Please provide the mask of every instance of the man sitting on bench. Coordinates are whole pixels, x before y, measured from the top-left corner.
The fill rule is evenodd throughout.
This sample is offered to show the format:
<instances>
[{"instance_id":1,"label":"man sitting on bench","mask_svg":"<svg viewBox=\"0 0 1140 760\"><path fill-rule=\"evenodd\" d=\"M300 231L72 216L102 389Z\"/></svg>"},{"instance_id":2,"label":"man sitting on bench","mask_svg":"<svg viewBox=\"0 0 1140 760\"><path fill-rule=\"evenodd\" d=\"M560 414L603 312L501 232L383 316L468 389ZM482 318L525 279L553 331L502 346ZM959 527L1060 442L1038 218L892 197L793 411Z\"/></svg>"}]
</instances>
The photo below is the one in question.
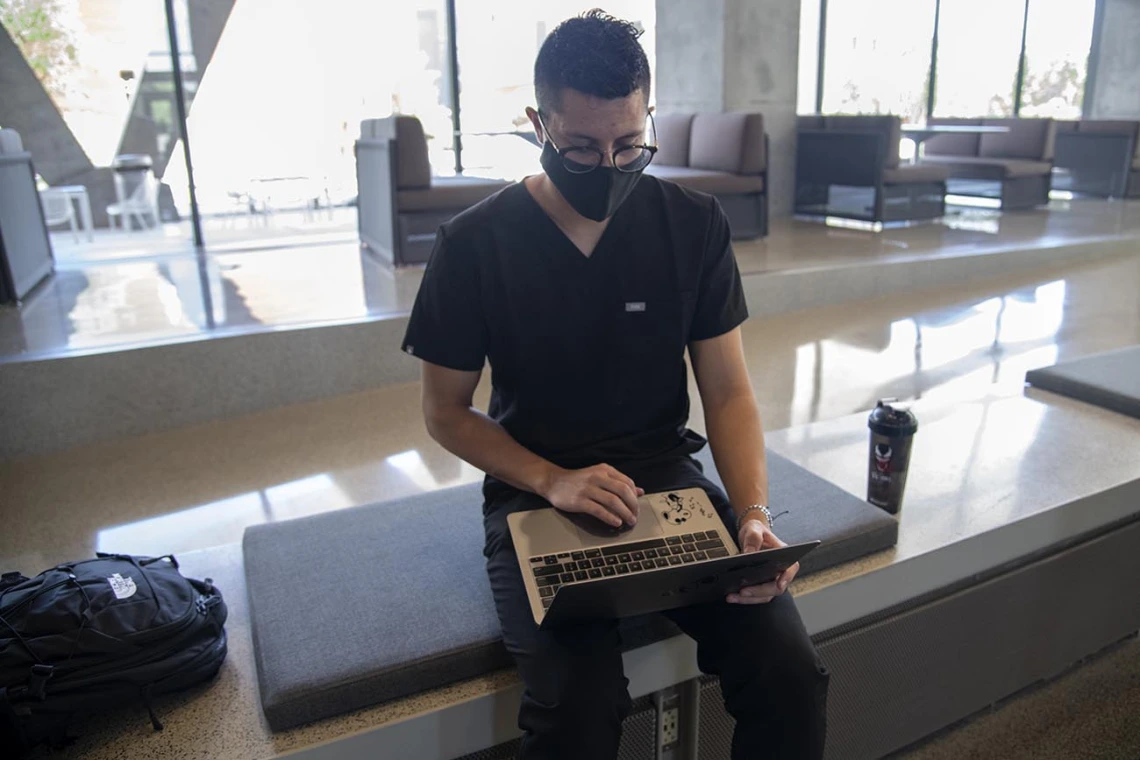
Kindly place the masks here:
<instances>
[{"instance_id":1,"label":"man sitting on bench","mask_svg":"<svg viewBox=\"0 0 1140 760\"><path fill-rule=\"evenodd\" d=\"M523 760L602 760L616 757L623 719L631 707L616 620L541 632L534 621L506 522L509 512L552 506L569 513L585 513L616 527L636 521L640 493L697 486L703 488L747 552L783 545L770 527L762 427L745 364L740 326L748 315L725 215L714 198L641 173L657 151L649 110L650 70L635 27L596 10L558 25L544 41L535 64L536 109L526 109L542 146L542 172L508 187L441 226L410 320L403 350L423 360L423 408L429 433L447 449L486 472L484 510L487 568L507 648L517 663L525 688L519 715ZM742 590L721 602L671 611L666 615L697 642L699 668L720 678L727 710L737 720L732 758L818 758L823 755L827 677L786 588L798 570L797 564L771 583ZM688 429L687 347L696 377L713 454L728 495L711 483L691 456L706 440ZM472 409L473 395L487 359L493 371L489 416Z\"/></svg>"}]
</instances>

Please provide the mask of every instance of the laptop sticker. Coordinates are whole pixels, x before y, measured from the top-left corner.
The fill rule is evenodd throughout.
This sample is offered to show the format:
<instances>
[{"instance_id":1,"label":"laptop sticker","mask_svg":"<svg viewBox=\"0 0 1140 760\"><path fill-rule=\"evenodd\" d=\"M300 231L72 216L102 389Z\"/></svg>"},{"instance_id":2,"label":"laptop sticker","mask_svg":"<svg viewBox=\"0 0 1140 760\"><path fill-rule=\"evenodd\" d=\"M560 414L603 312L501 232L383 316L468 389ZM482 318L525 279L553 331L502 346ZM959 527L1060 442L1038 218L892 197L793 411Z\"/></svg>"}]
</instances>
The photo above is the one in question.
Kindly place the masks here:
<instances>
[{"instance_id":1,"label":"laptop sticker","mask_svg":"<svg viewBox=\"0 0 1140 760\"><path fill-rule=\"evenodd\" d=\"M683 497L675 493L669 493L666 497L669 503L669 509L663 512L664 519L674 525L680 525L686 522L692 515L690 510L684 501Z\"/></svg>"}]
</instances>

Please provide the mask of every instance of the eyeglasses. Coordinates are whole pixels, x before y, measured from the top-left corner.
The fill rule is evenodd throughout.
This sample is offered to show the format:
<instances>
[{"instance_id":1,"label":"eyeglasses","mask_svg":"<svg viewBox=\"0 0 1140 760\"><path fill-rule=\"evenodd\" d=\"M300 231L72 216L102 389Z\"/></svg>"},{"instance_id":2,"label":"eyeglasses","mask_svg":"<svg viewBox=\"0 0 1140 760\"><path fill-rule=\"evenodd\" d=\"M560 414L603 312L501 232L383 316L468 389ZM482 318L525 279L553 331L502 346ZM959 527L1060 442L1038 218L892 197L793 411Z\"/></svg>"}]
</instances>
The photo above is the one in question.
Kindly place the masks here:
<instances>
[{"instance_id":1,"label":"eyeglasses","mask_svg":"<svg viewBox=\"0 0 1140 760\"><path fill-rule=\"evenodd\" d=\"M648 118L653 145L638 144L623 146L614 150L609 154L615 169L625 173L635 173L643 170L649 165L658 149L653 116L649 113ZM539 122L547 139L558 153L566 170L574 174L586 174L601 166L607 155L597 148L589 147L571 147L560 149L554 142L540 114Z\"/></svg>"}]
</instances>

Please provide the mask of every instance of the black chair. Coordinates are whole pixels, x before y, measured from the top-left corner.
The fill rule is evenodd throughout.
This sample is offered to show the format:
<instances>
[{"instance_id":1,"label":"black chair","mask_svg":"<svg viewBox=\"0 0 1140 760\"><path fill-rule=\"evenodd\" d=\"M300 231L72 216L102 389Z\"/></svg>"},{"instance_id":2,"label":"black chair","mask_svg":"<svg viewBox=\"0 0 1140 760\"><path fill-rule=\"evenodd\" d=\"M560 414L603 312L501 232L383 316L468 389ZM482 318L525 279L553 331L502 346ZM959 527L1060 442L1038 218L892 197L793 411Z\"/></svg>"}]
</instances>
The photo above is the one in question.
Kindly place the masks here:
<instances>
[{"instance_id":1,"label":"black chair","mask_svg":"<svg viewBox=\"0 0 1140 760\"><path fill-rule=\"evenodd\" d=\"M876 223L886 223L933 219L944 215L947 170L942 167L923 165L900 165L901 120L896 116L807 116L799 118L797 133L795 212L800 215L847 218Z\"/></svg>"},{"instance_id":2,"label":"black chair","mask_svg":"<svg viewBox=\"0 0 1140 760\"><path fill-rule=\"evenodd\" d=\"M1106 120L1058 121L1052 187L1078 194L1110 198L1140 197L1140 121Z\"/></svg>"}]
</instances>

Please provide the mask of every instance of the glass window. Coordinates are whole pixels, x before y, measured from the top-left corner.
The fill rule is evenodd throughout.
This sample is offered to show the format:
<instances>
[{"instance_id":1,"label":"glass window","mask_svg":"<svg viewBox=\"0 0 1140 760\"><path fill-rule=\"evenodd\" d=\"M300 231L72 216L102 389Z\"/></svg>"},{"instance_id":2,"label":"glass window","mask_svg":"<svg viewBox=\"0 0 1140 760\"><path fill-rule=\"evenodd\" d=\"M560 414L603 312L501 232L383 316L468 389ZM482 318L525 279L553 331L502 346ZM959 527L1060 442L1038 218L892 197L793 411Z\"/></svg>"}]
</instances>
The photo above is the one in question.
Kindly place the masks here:
<instances>
[{"instance_id":1,"label":"glass window","mask_svg":"<svg viewBox=\"0 0 1140 760\"><path fill-rule=\"evenodd\" d=\"M827 11L822 109L824 113L898 114L905 122L919 122L925 118L935 0L828 0Z\"/></svg>"},{"instance_id":2,"label":"glass window","mask_svg":"<svg viewBox=\"0 0 1140 760\"><path fill-rule=\"evenodd\" d=\"M460 111L463 136L464 174L517 179L538 170L538 149L516 133L532 131L523 109L534 104L533 71L535 57L547 34L560 22L597 6L596 2L581 0L548 0L542 3L520 3L516 0L483 0L456 4L456 29L460 84ZM640 40L654 71L656 10L654 0L614 0L604 5L607 12L634 23L644 30Z\"/></svg>"},{"instance_id":3,"label":"glass window","mask_svg":"<svg viewBox=\"0 0 1140 760\"><path fill-rule=\"evenodd\" d=\"M801 4L797 91L797 114L811 114L816 112L816 95L817 89L820 19L821 0L802 0Z\"/></svg>"},{"instance_id":4,"label":"glass window","mask_svg":"<svg viewBox=\"0 0 1140 760\"><path fill-rule=\"evenodd\" d=\"M60 0L3 0L0 4L0 21L23 55L86 156L94 166L109 166L117 153L150 153L158 175L175 129L170 82L171 67L163 3L146 0L122 0L106 3L71 3ZM177 5L185 12L185 0Z\"/></svg>"},{"instance_id":5,"label":"glass window","mask_svg":"<svg viewBox=\"0 0 1140 760\"><path fill-rule=\"evenodd\" d=\"M172 71L164 3L151 0L121 0L114 2L72 2L68 0L0 0L0 23L28 66L21 72L17 61L5 83L14 91L0 93L0 97L20 104L4 126L19 130L43 185L57 187L79 211L79 224L103 228L112 225L134 232L129 243L116 246L117 256L127 250L142 255L189 248L189 224L179 226L180 211L155 179L171 183L165 172L178 135ZM52 234L54 252L59 259L96 258L109 237L91 234L78 241L62 234ZM189 82L197 72L193 51L186 53L181 63ZM187 0L175 0L176 22L187 23ZM186 192L185 179L174 179L184 183L174 191ZM115 165L121 170L105 171Z\"/></svg>"},{"instance_id":6,"label":"glass window","mask_svg":"<svg viewBox=\"0 0 1140 760\"><path fill-rule=\"evenodd\" d=\"M202 37L218 40L210 60L198 63L202 70L187 119L197 194L208 244L216 249L230 241L320 235L350 239L355 233L355 213L351 203L356 193L354 144L360 133L360 121L400 113L418 116L428 139L429 159L436 173L453 165L450 110L446 103L447 29L445 0L414 0L402 3L364 3L352 0L243 0L234 4L228 18L204 14L203 26L189 28L180 39L181 50L194 50ZM180 150L171 161L170 173L186 173Z\"/></svg>"},{"instance_id":7,"label":"glass window","mask_svg":"<svg viewBox=\"0 0 1140 760\"><path fill-rule=\"evenodd\" d=\"M1096 0L1068 0L1064 3L1043 2L1039 0L1030 0L1026 37L1025 68L1019 116L1080 119L1085 86Z\"/></svg>"},{"instance_id":8,"label":"glass window","mask_svg":"<svg viewBox=\"0 0 1140 760\"><path fill-rule=\"evenodd\" d=\"M938 54L935 87L934 115L941 116L977 117L1010 117L1014 115L1014 92L1016 85L1025 4L1023 0L942 0L939 17Z\"/></svg>"}]
</instances>

